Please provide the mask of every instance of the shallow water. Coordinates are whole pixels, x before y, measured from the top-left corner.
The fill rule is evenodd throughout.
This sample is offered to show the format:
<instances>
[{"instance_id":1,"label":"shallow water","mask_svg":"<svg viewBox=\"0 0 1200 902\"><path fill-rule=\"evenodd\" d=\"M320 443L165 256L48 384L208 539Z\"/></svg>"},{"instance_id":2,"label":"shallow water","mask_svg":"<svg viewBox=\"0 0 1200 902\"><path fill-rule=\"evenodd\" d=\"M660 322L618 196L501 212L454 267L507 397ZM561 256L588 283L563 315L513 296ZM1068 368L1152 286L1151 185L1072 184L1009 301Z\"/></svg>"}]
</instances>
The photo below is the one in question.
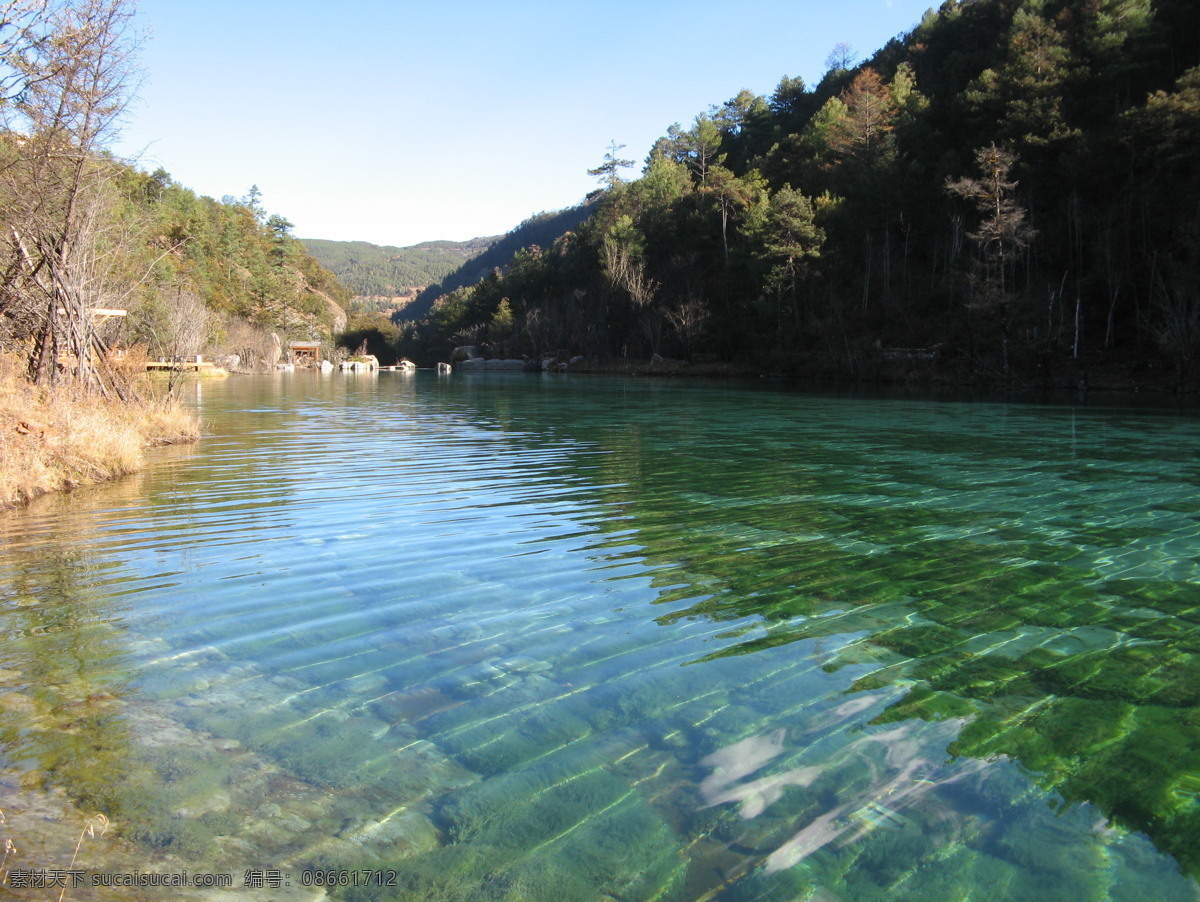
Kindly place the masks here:
<instances>
[{"instance_id":1,"label":"shallow water","mask_svg":"<svg viewBox=\"0 0 1200 902\"><path fill-rule=\"evenodd\" d=\"M103 878L141 872L227 875L231 899L278 887L288 898L530 900L1196 899L1200 852L1200 419L1171 411L886 399L728 386L525 376L295 375L193 386L210 435L194 447L165 449L142 475L0 515L0 830L16 845L4 868L66 868L88 815L103 811L113 826L80 842L72 898L107 898ZM124 889L110 897L176 898L181 890Z\"/></svg>"}]
</instances>

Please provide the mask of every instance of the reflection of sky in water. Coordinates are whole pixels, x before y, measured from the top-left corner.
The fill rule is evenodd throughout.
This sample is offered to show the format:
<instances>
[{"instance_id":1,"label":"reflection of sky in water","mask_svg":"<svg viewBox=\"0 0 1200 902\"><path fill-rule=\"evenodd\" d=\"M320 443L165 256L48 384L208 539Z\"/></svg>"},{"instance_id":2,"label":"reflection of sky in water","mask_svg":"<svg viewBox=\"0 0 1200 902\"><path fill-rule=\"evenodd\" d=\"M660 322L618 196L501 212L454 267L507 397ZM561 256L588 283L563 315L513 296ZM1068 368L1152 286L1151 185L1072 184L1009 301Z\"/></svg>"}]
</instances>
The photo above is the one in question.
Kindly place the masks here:
<instances>
[{"instance_id":1,"label":"reflection of sky in water","mask_svg":"<svg viewBox=\"0 0 1200 902\"><path fill-rule=\"evenodd\" d=\"M292 377L202 387L211 436L195 448L166 450L159 466L125 483L47 501L0 520L7 659L0 666L0 719L7 775L66 789L88 809L107 810L129 844L108 849L108 864L180 862L191 867L394 867L402 883L377 898L645 899L940 898L1194 898L1194 888L1151 840L1195 868L1200 731L1196 581L1195 421L1163 415L831 398L702 386L571 379L316 378ZM11 823L22 802L9 794L0 799Z\"/></svg>"},{"instance_id":2,"label":"reflection of sky in water","mask_svg":"<svg viewBox=\"0 0 1200 902\"><path fill-rule=\"evenodd\" d=\"M949 723L925 731L918 737L916 724L907 724L856 739L844 751L845 755L866 754L863 745L877 744L884 749L880 771L875 772L875 781L864 791L819 815L766 858L763 868L768 875L793 866L826 845L846 835L846 842L856 841L878 825L900 826L909 822L898 813L936 786L948 783L987 766L980 762L971 762L952 775L931 779L946 770L922 755L952 737L959 724ZM828 768L816 763L745 781L783 751L785 730L746 738L702 759L701 764L714 770L699 786L706 804L736 803L743 820L754 819L780 798L786 786L810 787ZM876 699L863 696L834 710L836 717L849 717L870 707Z\"/></svg>"}]
</instances>

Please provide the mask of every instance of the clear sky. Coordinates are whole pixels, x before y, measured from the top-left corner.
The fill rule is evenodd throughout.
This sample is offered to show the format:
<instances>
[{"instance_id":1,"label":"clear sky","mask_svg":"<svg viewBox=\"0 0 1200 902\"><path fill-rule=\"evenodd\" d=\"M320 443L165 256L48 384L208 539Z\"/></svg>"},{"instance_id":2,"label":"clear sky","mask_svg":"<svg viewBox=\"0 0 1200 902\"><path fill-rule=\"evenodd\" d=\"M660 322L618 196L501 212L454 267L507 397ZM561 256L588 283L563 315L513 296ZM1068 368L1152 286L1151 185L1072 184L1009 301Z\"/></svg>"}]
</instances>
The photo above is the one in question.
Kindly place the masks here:
<instances>
[{"instance_id":1,"label":"clear sky","mask_svg":"<svg viewBox=\"0 0 1200 902\"><path fill-rule=\"evenodd\" d=\"M598 184L585 171L600 164L611 140L627 145L621 154L641 165L654 141L675 121L687 127L696 115L746 89L769 97L783 75L800 76L811 86L821 79L832 47L845 41L863 58L919 22L930 0L640 0L440 0L140 0L137 21L149 32L140 56L145 76L116 149L149 171L162 166L180 183L206 196L241 195L257 183L267 210L292 220L296 236L401 245L504 233L534 213L573 205Z\"/></svg>"}]
</instances>

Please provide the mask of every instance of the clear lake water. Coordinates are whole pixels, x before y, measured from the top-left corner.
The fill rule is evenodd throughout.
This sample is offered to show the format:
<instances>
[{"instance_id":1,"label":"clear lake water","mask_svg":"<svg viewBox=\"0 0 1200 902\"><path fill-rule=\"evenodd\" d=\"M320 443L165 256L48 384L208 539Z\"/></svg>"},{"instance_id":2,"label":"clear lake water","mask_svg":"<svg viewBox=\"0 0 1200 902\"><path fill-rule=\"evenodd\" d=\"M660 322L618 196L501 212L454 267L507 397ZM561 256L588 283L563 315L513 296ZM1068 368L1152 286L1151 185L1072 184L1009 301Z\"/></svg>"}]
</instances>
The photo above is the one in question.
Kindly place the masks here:
<instances>
[{"instance_id":1,"label":"clear lake water","mask_svg":"<svg viewBox=\"0 0 1200 902\"><path fill-rule=\"evenodd\" d=\"M1036 404L791 390L775 386L528 375L299 374L190 384L208 435L195 446L160 449L140 474L0 514L0 838L12 840L5 873L67 867L80 836L68 898L574 900L815 900L1192 900L1200 898L1200 421L1195 413L1103 402ZM187 889L107 888L102 875L186 872ZM204 874L230 876L224 891L194 884ZM98 812L112 825L86 832ZM13 899L41 896L8 884Z\"/></svg>"}]
</instances>

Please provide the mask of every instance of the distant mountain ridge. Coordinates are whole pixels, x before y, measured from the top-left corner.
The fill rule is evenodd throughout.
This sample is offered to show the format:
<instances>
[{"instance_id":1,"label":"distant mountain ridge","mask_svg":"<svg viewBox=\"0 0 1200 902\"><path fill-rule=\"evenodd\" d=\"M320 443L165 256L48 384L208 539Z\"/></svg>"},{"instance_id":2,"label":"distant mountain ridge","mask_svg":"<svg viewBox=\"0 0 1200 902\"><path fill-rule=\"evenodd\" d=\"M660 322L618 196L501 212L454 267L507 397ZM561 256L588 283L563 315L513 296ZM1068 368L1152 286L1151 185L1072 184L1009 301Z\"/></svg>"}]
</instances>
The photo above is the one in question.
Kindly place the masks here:
<instances>
[{"instance_id":1,"label":"distant mountain ridge","mask_svg":"<svg viewBox=\"0 0 1200 902\"><path fill-rule=\"evenodd\" d=\"M535 214L502 237L496 239L481 253L467 260L437 283L431 283L404 312L404 319L415 319L426 314L436 299L456 289L476 284L496 269L504 269L509 265L517 251L536 245L544 248L549 247L561 236L578 228L594 212L594 205L585 202L562 210Z\"/></svg>"},{"instance_id":2,"label":"distant mountain ridge","mask_svg":"<svg viewBox=\"0 0 1200 902\"><path fill-rule=\"evenodd\" d=\"M427 316L438 298L457 289L474 285L494 271L507 269L517 251L536 245L549 248L562 235L576 229L592 214L594 206L586 202L562 210L535 214L503 236L480 237L461 242L437 240L406 247L381 246L362 241L340 241L320 239L300 239L307 251L358 298L391 298L391 310L403 310L395 318L414 322ZM374 307L363 301L357 301L359 309L388 309L388 302Z\"/></svg>"},{"instance_id":3,"label":"distant mountain ridge","mask_svg":"<svg viewBox=\"0 0 1200 902\"><path fill-rule=\"evenodd\" d=\"M475 238L460 242L442 240L425 242L408 247L380 246L364 241L340 241L321 239L300 239L306 250L356 296L369 297L394 297L408 294L439 282L500 240L498 236Z\"/></svg>"}]
</instances>

